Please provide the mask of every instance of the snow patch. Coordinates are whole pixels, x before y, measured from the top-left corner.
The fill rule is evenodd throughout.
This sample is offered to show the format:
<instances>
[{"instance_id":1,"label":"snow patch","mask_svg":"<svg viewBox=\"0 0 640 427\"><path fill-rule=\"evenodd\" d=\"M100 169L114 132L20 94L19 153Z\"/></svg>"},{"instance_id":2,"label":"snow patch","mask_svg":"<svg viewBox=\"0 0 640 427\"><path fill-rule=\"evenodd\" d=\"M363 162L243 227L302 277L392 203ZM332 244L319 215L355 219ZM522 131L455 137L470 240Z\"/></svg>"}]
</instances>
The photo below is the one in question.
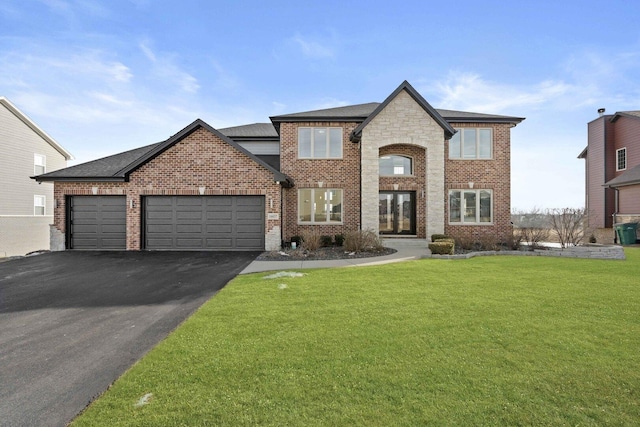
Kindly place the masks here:
<instances>
[{"instance_id":1,"label":"snow patch","mask_svg":"<svg viewBox=\"0 0 640 427\"><path fill-rule=\"evenodd\" d=\"M153 395L152 393L147 393L138 400L134 406L136 407L140 407L146 405L150 402Z\"/></svg>"},{"instance_id":2,"label":"snow patch","mask_svg":"<svg viewBox=\"0 0 640 427\"><path fill-rule=\"evenodd\" d=\"M303 277L305 274L298 272L282 271L280 272L274 273L270 275L262 277L264 278L262 279L270 279L286 277Z\"/></svg>"}]
</instances>

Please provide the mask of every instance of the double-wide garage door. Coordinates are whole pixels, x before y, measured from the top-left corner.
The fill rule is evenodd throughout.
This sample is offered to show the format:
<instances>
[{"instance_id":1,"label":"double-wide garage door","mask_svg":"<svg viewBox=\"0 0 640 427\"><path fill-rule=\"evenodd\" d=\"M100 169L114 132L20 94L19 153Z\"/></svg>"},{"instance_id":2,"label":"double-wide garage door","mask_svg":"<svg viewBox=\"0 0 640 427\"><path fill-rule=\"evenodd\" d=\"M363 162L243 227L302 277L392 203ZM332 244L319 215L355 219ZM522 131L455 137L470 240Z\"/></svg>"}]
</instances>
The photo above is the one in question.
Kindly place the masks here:
<instances>
[{"instance_id":1,"label":"double-wide garage door","mask_svg":"<svg viewBox=\"0 0 640 427\"><path fill-rule=\"evenodd\" d=\"M144 232L145 248L155 250L264 250L265 209L263 196L149 196L144 198Z\"/></svg>"},{"instance_id":2,"label":"double-wide garage door","mask_svg":"<svg viewBox=\"0 0 640 427\"><path fill-rule=\"evenodd\" d=\"M143 248L153 250L264 250L265 209L263 196L148 196L143 198L142 229ZM69 198L69 248L75 249L126 250L126 198L122 196L74 196Z\"/></svg>"}]
</instances>

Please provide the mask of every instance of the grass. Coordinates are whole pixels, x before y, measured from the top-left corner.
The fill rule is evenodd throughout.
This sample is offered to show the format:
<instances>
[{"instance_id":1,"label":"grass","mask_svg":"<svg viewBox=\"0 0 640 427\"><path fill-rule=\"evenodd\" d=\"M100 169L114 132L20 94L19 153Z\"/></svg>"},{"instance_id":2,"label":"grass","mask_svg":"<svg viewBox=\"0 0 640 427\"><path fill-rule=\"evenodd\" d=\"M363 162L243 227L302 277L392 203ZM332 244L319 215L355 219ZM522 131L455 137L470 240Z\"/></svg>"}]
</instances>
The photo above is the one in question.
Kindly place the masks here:
<instances>
[{"instance_id":1,"label":"grass","mask_svg":"<svg viewBox=\"0 0 640 427\"><path fill-rule=\"evenodd\" d=\"M238 277L120 379L76 420L73 426L268 425L312 426L320 425L637 425L640 414L640 249L627 249L627 261L612 261L526 257L487 257L464 260L426 260L372 267L305 271L306 277L263 279L266 273ZM149 393L147 404L136 406L136 402Z\"/></svg>"}]
</instances>

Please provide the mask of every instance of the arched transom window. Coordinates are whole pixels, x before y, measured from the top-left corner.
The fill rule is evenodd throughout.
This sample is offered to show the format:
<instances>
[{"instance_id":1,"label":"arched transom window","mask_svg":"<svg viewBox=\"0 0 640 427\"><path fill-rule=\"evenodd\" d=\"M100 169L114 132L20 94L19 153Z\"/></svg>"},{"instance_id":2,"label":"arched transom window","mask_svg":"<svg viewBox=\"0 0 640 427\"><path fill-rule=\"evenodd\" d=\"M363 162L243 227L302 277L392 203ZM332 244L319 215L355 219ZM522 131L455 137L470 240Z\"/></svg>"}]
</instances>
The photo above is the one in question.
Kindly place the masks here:
<instances>
[{"instance_id":1,"label":"arched transom window","mask_svg":"<svg viewBox=\"0 0 640 427\"><path fill-rule=\"evenodd\" d=\"M382 155L379 159L379 172L380 176L408 176L413 175L413 162L411 157L399 155Z\"/></svg>"}]
</instances>

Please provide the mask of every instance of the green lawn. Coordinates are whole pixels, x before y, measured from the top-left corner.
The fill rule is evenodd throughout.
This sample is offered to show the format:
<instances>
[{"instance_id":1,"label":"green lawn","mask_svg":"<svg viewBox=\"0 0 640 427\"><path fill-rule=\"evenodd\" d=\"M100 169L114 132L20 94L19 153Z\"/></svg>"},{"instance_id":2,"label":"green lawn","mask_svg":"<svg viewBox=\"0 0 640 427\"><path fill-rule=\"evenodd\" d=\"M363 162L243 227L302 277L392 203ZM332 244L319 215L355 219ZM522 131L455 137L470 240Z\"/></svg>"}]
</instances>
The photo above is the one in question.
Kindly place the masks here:
<instances>
[{"instance_id":1,"label":"green lawn","mask_svg":"<svg viewBox=\"0 0 640 427\"><path fill-rule=\"evenodd\" d=\"M482 257L465 260L423 260L382 266L304 271L305 277L264 280L265 273L238 277L119 380L74 423L78 426L157 425L275 425L279 426L350 425L637 425L640 419L640 249L626 249L627 261L612 261L526 257ZM135 406L142 397L150 393L146 404Z\"/></svg>"}]
</instances>

